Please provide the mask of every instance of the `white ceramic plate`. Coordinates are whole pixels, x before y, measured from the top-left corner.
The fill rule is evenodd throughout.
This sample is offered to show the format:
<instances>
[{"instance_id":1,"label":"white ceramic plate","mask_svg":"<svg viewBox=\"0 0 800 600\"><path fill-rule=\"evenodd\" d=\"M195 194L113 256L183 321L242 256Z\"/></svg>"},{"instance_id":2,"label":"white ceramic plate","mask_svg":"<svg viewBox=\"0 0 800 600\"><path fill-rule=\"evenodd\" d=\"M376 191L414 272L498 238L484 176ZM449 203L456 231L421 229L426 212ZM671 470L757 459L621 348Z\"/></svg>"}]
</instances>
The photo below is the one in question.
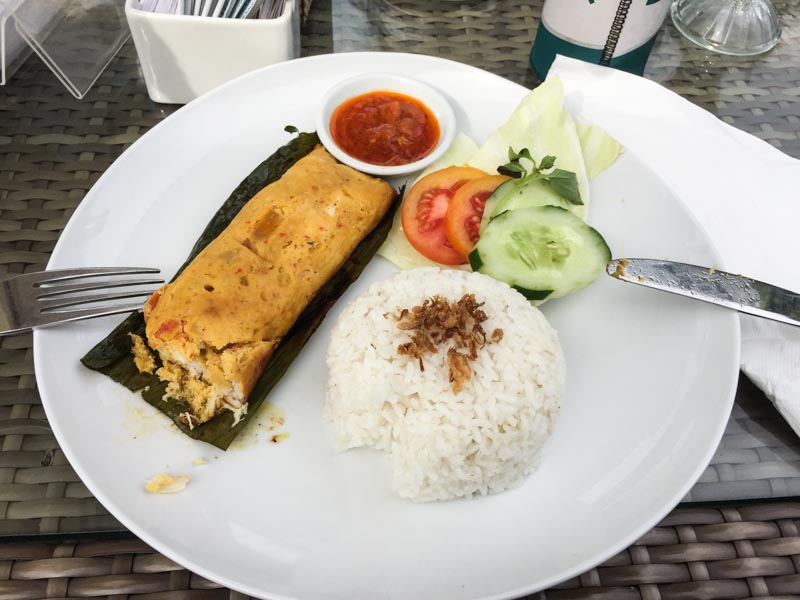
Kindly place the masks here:
<instances>
[{"instance_id":1,"label":"white ceramic plate","mask_svg":"<svg viewBox=\"0 0 800 600\"><path fill-rule=\"evenodd\" d=\"M356 294L394 270L378 258L337 305L270 398L285 413L288 441L269 444L270 433L255 425L227 454L181 435L160 413L105 377L81 367L78 359L120 319L98 320L35 332L35 365L45 410L62 449L91 492L127 527L159 551L200 574L248 594L278 598L497 598L523 595L582 572L634 542L674 506L696 480L718 444L732 404L738 373L739 326L734 313L602 277L585 291L545 305L544 311L560 333L569 366L568 391L555 433L545 447L542 465L518 490L472 500L420 505L396 498L391 491L388 465L381 453L364 450L333 454L322 419L326 344L334 317ZM311 129L320 94L340 79L370 70L411 75L441 89L454 106L460 129L481 141L507 117L527 90L506 80L454 62L413 55L346 54L311 58L271 67L236 80L180 110L141 139L114 164L88 194L63 233L49 266L154 264L171 276L220 202L250 169L288 139L284 125ZM629 153L593 182L591 221L605 235L615 256L646 256L721 266L705 234L657 176ZM143 483L158 472L185 473L192 479L184 493L165 497L145 494Z\"/></svg>"}]
</instances>

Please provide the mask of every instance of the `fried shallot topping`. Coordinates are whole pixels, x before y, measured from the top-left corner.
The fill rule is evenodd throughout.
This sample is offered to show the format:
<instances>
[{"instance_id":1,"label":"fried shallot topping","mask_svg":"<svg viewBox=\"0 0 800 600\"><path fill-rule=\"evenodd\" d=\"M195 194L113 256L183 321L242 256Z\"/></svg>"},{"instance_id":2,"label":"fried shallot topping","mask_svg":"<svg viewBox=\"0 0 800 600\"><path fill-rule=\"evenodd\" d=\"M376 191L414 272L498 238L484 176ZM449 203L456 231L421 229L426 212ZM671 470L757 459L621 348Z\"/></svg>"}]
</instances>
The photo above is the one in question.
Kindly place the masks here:
<instances>
[{"instance_id":1,"label":"fried shallot topping","mask_svg":"<svg viewBox=\"0 0 800 600\"><path fill-rule=\"evenodd\" d=\"M481 324L489 318L481 308L483 304L476 301L474 294L466 294L456 302L450 302L445 298L438 295L425 299L422 304L409 309L400 309L398 314L392 316L397 320L399 329L410 332L411 340L398 346L398 354L418 359L420 370L424 371L423 355L428 354L437 354L440 347L448 345L447 358L449 377L454 393L458 393L470 378L471 372L469 361L477 359L479 349L489 342L499 342L503 335L503 330L498 328L493 331L489 339Z\"/></svg>"},{"instance_id":2,"label":"fried shallot topping","mask_svg":"<svg viewBox=\"0 0 800 600\"><path fill-rule=\"evenodd\" d=\"M459 352L454 348L449 348L447 355L447 359L449 374L449 378L454 393L459 393L463 388L465 383L470 379L471 373L468 356Z\"/></svg>"}]
</instances>

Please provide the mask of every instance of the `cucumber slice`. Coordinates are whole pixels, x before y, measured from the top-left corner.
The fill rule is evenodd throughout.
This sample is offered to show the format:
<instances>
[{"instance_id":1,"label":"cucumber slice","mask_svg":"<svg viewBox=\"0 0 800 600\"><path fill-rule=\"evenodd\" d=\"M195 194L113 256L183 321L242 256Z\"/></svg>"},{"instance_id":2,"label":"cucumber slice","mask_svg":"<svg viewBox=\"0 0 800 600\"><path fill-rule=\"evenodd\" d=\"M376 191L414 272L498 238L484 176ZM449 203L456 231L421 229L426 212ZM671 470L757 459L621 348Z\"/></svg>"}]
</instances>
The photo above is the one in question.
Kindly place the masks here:
<instances>
[{"instance_id":1,"label":"cucumber slice","mask_svg":"<svg viewBox=\"0 0 800 600\"><path fill-rule=\"evenodd\" d=\"M558 194L548 182L539 179L534 181L524 182L520 180L509 180L500 185L487 199L481 223L480 230L483 231L488 223L501 213L512 210L550 205L563 208L571 212L584 221L587 215L587 207L583 205L573 205Z\"/></svg>"},{"instance_id":2,"label":"cucumber slice","mask_svg":"<svg viewBox=\"0 0 800 600\"><path fill-rule=\"evenodd\" d=\"M611 258L611 252L603 237L594 229L566 209L554 206L540 206L503 212L492 219L482 232L478 243L469 256L471 267L475 270L507 283L531 300L560 297L590 285L605 269L606 264Z\"/></svg>"},{"instance_id":3,"label":"cucumber slice","mask_svg":"<svg viewBox=\"0 0 800 600\"><path fill-rule=\"evenodd\" d=\"M516 191L518 184L518 180L510 179L500 184L488 197L487 197L484 210L480 229L482 230L489 219L493 215L498 204L508 195Z\"/></svg>"},{"instance_id":4,"label":"cucumber slice","mask_svg":"<svg viewBox=\"0 0 800 600\"><path fill-rule=\"evenodd\" d=\"M503 212L523 208L528 208L548 205L557 206L571 211L571 204L554 191L553 187L548 183L542 180L536 180L522 186L519 186L503 197L498 203L490 219L495 217Z\"/></svg>"}]
</instances>

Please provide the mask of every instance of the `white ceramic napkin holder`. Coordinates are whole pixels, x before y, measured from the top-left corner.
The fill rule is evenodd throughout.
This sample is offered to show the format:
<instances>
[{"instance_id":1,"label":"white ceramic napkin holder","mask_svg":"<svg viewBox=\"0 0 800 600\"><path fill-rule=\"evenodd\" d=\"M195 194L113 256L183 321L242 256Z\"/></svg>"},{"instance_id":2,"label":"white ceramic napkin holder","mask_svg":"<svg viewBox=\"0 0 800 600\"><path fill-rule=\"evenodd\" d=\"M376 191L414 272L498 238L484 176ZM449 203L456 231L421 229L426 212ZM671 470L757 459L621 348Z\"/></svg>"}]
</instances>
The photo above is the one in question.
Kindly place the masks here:
<instances>
[{"instance_id":1,"label":"white ceramic napkin holder","mask_svg":"<svg viewBox=\"0 0 800 600\"><path fill-rule=\"evenodd\" d=\"M139 0L126 0L125 12L142 69L149 96L154 102L183 104L228 81L261 67L295 58L299 55L299 16L298 0L287 0L283 14L276 19L232 19L164 14L138 10Z\"/></svg>"}]
</instances>

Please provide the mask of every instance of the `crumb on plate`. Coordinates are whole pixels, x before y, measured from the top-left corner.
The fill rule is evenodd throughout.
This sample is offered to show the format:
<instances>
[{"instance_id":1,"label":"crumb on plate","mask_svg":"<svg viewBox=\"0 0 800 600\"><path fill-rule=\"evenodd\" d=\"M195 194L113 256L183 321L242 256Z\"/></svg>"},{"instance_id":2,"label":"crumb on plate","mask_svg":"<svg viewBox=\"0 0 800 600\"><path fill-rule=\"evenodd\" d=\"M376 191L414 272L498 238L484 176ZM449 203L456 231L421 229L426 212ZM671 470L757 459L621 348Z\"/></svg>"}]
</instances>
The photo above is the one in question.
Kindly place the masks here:
<instances>
[{"instance_id":1,"label":"crumb on plate","mask_svg":"<svg viewBox=\"0 0 800 600\"><path fill-rule=\"evenodd\" d=\"M145 484L145 488L148 493L159 494L169 494L178 493L184 490L189 481L189 477L185 475L177 475L173 476L165 473L161 473L153 477Z\"/></svg>"}]
</instances>

